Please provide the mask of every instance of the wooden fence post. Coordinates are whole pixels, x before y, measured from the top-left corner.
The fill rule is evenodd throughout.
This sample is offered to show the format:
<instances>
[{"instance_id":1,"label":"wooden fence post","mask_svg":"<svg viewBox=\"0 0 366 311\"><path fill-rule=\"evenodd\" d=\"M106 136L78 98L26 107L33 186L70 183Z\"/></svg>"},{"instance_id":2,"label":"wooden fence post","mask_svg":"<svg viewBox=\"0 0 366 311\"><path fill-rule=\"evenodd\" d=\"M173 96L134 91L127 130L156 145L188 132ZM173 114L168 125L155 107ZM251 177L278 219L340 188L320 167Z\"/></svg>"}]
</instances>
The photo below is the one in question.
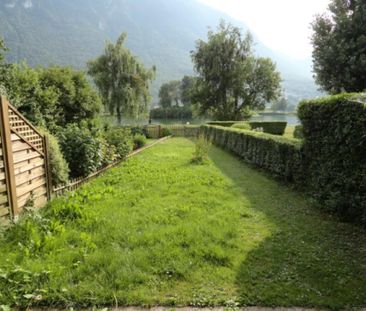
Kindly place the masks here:
<instances>
[{"instance_id":1,"label":"wooden fence post","mask_svg":"<svg viewBox=\"0 0 366 311\"><path fill-rule=\"evenodd\" d=\"M3 156L5 172L6 180L6 185L9 205L11 213L13 219L15 219L18 214L18 209L16 189L16 185L14 171L13 154L12 150L11 131L9 121L9 109L8 102L5 97L1 96L0 111L0 126Z\"/></svg>"},{"instance_id":2,"label":"wooden fence post","mask_svg":"<svg viewBox=\"0 0 366 311\"><path fill-rule=\"evenodd\" d=\"M45 168L46 178L47 198L49 202L51 200L52 188L52 180L50 163L49 152L49 140L45 133L43 137L44 154Z\"/></svg>"}]
</instances>

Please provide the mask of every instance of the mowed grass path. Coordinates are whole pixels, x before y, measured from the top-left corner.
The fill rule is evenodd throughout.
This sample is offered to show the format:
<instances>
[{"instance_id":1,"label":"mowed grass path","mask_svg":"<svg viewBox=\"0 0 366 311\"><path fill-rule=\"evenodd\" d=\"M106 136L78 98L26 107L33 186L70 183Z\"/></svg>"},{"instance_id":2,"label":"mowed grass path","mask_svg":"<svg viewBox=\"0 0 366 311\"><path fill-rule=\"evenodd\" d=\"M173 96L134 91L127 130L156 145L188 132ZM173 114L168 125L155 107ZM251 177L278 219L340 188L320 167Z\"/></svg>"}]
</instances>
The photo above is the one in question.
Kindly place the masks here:
<instances>
[{"instance_id":1,"label":"mowed grass path","mask_svg":"<svg viewBox=\"0 0 366 311\"><path fill-rule=\"evenodd\" d=\"M32 216L10 230L0 240L0 304L64 306L107 305L186 305L199 306L214 305L235 306L236 302L242 305L281 306L311 306L336 308L366 305L366 232L349 224L343 224L311 207L302 196L242 163L238 159L212 146L209 164L195 165L190 163L195 145L187 139L175 138L164 142L123 163L68 197L55 200L38 216Z\"/></svg>"}]
</instances>

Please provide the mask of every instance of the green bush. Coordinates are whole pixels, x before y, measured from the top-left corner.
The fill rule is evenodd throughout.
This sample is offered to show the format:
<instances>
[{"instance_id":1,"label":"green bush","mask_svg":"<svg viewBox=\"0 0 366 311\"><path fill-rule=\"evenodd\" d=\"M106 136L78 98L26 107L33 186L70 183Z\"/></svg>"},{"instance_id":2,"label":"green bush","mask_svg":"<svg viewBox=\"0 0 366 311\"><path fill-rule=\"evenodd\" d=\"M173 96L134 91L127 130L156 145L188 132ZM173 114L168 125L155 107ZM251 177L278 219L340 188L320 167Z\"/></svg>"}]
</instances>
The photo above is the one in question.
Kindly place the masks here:
<instances>
[{"instance_id":1,"label":"green bush","mask_svg":"<svg viewBox=\"0 0 366 311\"><path fill-rule=\"evenodd\" d=\"M133 149L133 141L131 131L129 128L121 127L111 127L111 128L105 130L104 136L107 142L110 146L114 146L118 158L121 159L125 158Z\"/></svg>"},{"instance_id":2,"label":"green bush","mask_svg":"<svg viewBox=\"0 0 366 311\"><path fill-rule=\"evenodd\" d=\"M212 125L227 127L230 127L234 125L234 124L238 122L239 121L210 121L205 124Z\"/></svg>"},{"instance_id":3,"label":"green bush","mask_svg":"<svg viewBox=\"0 0 366 311\"><path fill-rule=\"evenodd\" d=\"M230 127L238 129L251 130L251 127L249 123L247 122L244 122L240 123L236 123Z\"/></svg>"},{"instance_id":4,"label":"green bush","mask_svg":"<svg viewBox=\"0 0 366 311\"><path fill-rule=\"evenodd\" d=\"M59 185L64 184L68 181L69 173L69 169L68 164L65 159L61 151L57 138L44 130L40 130L46 137L48 141L49 163L51 174L52 186L54 187Z\"/></svg>"},{"instance_id":5,"label":"green bush","mask_svg":"<svg viewBox=\"0 0 366 311\"><path fill-rule=\"evenodd\" d=\"M294 132L293 134L294 138L301 139L303 139L303 129L302 125L298 125L296 126L295 127Z\"/></svg>"},{"instance_id":6,"label":"green bush","mask_svg":"<svg viewBox=\"0 0 366 311\"><path fill-rule=\"evenodd\" d=\"M198 136L196 141L195 144L195 151L192 159L192 163L197 164L205 164L208 160L208 153L210 145L211 145L208 139L202 134Z\"/></svg>"},{"instance_id":7,"label":"green bush","mask_svg":"<svg viewBox=\"0 0 366 311\"><path fill-rule=\"evenodd\" d=\"M297 140L293 140L282 137L273 136L273 135L246 130L231 128L225 128L217 126L203 126L202 130L206 138L216 145L226 149L241 157L247 162L264 169L273 175L289 182L294 182L297 184L302 184L303 177L303 160L301 148L301 144Z\"/></svg>"},{"instance_id":8,"label":"green bush","mask_svg":"<svg viewBox=\"0 0 366 311\"><path fill-rule=\"evenodd\" d=\"M86 176L95 171L103 165L102 150L102 144L101 139L86 126L79 126L75 124L72 124L67 126L64 130L59 133L59 138L61 149L69 165L70 171L70 175L72 178Z\"/></svg>"},{"instance_id":9,"label":"green bush","mask_svg":"<svg viewBox=\"0 0 366 311\"><path fill-rule=\"evenodd\" d=\"M164 128L161 128L160 134L160 138L172 135L171 131L167 128L163 127Z\"/></svg>"},{"instance_id":10,"label":"green bush","mask_svg":"<svg viewBox=\"0 0 366 311\"><path fill-rule=\"evenodd\" d=\"M141 148L146 145L147 141L146 137L145 136L140 134L136 134L133 138L134 148L134 150Z\"/></svg>"},{"instance_id":11,"label":"green bush","mask_svg":"<svg viewBox=\"0 0 366 311\"><path fill-rule=\"evenodd\" d=\"M263 132L266 133L276 135L281 135L281 136L285 133L286 125L287 127L287 122L270 122L265 121L261 122L249 122L250 125L252 130L259 129L263 129Z\"/></svg>"},{"instance_id":12,"label":"green bush","mask_svg":"<svg viewBox=\"0 0 366 311\"><path fill-rule=\"evenodd\" d=\"M366 108L365 103L354 99L356 94L341 94L339 95L301 102L298 109L298 114L303 127L304 154L308 162L307 178L310 189L314 196L321 206L342 216L344 219L366 223Z\"/></svg>"},{"instance_id":13,"label":"green bush","mask_svg":"<svg viewBox=\"0 0 366 311\"><path fill-rule=\"evenodd\" d=\"M189 125L178 124L174 125L169 125L162 127L169 130L170 134L176 137L197 137L199 133L200 129L200 126L198 125Z\"/></svg>"},{"instance_id":14,"label":"green bush","mask_svg":"<svg viewBox=\"0 0 366 311\"><path fill-rule=\"evenodd\" d=\"M153 119L191 119L193 115L192 113L192 109L189 107L179 107L173 106L175 107L163 108L156 108L151 110L150 113L150 117Z\"/></svg>"}]
</instances>

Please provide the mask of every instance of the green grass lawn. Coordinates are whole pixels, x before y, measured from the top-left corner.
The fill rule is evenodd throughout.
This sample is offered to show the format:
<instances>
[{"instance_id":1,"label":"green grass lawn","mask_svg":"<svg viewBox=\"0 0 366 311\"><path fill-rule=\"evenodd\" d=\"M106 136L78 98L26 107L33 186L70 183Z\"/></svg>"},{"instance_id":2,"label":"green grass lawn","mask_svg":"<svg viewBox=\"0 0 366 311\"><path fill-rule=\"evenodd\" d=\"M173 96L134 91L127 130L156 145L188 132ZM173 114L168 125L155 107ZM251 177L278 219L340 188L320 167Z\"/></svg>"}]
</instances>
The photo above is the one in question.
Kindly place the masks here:
<instances>
[{"instance_id":1,"label":"green grass lawn","mask_svg":"<svg viewBox=\"0 0 366 311\"><path fill-rule=\"evenodd\" d=\"M0 305L19 305L23 307L30 305L64 306L107 305L188 305L195 306L218 305L305 306L347 308L366 305L366 232L352 225L341 223L311 207L304 197L253 169L221 150L212 147L209 164L195 165L190 163L195 145L187 139L175 138L163 142L123 163L69 196L55 200L39 215L35 214L24 219L0 238Z\"/></svg>"}]
</instances>

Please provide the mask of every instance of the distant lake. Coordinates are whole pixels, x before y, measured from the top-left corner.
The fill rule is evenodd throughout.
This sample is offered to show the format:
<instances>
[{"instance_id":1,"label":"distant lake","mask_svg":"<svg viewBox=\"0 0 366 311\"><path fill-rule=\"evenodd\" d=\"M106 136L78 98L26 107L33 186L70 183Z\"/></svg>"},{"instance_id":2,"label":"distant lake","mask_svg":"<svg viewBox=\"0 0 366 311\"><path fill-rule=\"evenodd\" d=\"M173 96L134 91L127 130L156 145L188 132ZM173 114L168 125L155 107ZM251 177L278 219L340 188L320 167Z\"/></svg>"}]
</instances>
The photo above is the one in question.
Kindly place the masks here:
<instances>
[{"instance_id":1,"label":"distant lake","mask_svg":"<svg viewBox=\"0 0 366 311\"><path fill-rule=\"evenodd\" d=\"M267 113L263 112L265 113L260 113L256 116L251 117L251 121L284 121L288 123L288 125L295 125L300 124L300 122L297 116L298 115L293 114L275 113Z\"/></svg>"},{"instance_id":2,"label":"distant lake","mask_svg":"<svg viewBox=\"0 0 366 311\"><path fill-rule=\"evenodd\" d=\"M298 117L294 114L276 113L272 113L262 112L257 115L252 117L250 121L286 121L290 125L296 125L300 123ZM204 124L210 120L204 119L153 119L151 124L190 124L197 125ZM147 118L141 119L135 120L137 119L122 118L122 125L139 126L149 124L149 120ZM108 123L117 124L117 121L115 117L105 117L105 119Z\"/></svg>"}]
</instances>

